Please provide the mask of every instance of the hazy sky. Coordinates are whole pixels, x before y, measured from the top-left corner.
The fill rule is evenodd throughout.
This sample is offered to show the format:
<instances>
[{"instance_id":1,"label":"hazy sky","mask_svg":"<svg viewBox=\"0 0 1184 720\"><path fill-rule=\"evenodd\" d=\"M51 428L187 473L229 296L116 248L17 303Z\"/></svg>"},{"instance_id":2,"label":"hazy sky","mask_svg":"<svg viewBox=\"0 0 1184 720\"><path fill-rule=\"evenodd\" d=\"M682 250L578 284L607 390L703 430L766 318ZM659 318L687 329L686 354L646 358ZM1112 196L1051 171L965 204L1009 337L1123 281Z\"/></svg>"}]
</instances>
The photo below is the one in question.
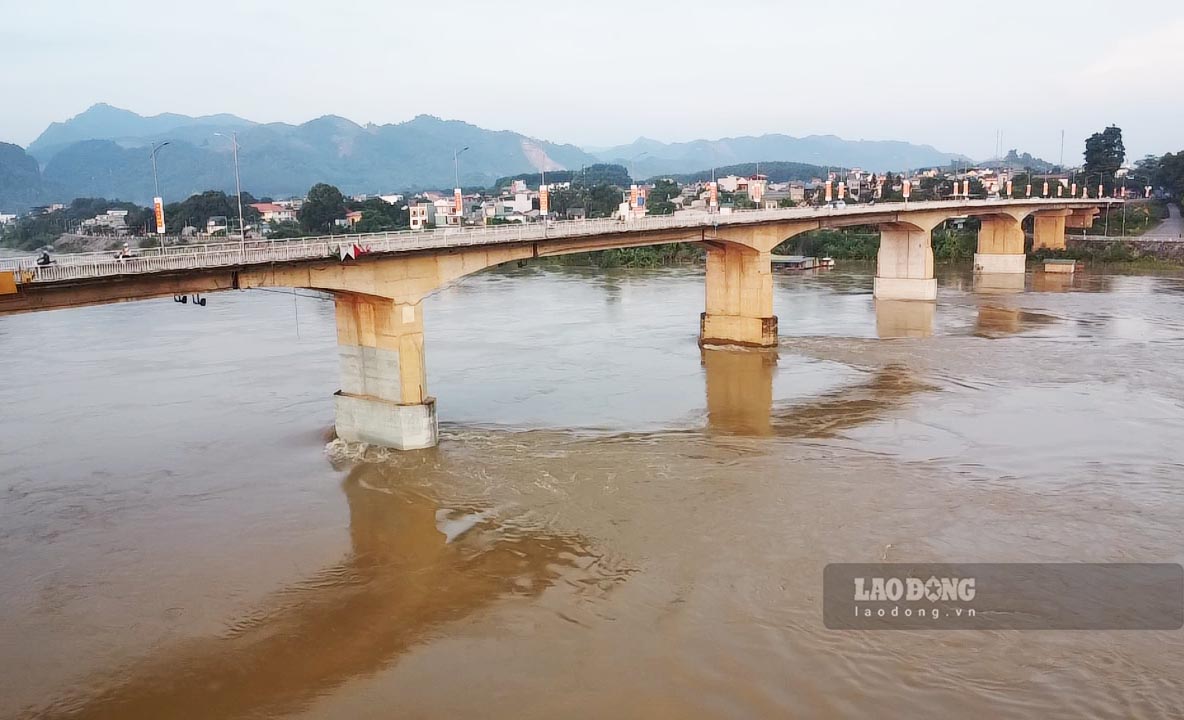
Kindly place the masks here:
<instances>
[{"instance_id":1,"label":"hazy sky","mask_svg":"<svg viewBox=\"0 0 1184 720\"><path fill-rule=\"evenodd\" d=\"M101 101L145 114L230 112L257 121L301 122L332 113L360 122L395 123L423 113L585 146L626 143L642 135L668 141L775 132L797 135L833 133L849 139L902 139L982 158L994 155L997 130L1007 145L1057 161L1062 129L1066 131L1066 160L1078 159L1084 137L1112 122L1124 128L1129 157L1184 149L1184 1L1107 2L1050 0L782 2L747 0L738 2L582 0L578 2L369 1L189 2L0 0L0 140L27 145L52 121L66 119Z\"/></svg>"}]
</instances>

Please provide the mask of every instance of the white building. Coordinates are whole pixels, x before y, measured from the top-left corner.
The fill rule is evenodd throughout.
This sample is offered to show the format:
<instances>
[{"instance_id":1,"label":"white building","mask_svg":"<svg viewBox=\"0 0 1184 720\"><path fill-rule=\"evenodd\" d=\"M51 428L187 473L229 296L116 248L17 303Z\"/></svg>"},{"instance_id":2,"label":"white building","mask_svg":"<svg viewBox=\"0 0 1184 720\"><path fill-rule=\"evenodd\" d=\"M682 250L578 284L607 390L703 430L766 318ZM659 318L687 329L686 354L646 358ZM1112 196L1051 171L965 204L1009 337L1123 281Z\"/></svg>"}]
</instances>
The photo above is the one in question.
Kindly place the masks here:
<instances>
[{"instance_id":1,"label":"white building","mask_svg":"<svg viewBox=\"0 0 1184 720\"><path fill-rule=\"evenodd\" d=\"M419 230L423 229L428 225L436 226L436 207L433 203L427 202L420 202L409 207L410 228L413 230Z\"/></svg>"}]
</instances>

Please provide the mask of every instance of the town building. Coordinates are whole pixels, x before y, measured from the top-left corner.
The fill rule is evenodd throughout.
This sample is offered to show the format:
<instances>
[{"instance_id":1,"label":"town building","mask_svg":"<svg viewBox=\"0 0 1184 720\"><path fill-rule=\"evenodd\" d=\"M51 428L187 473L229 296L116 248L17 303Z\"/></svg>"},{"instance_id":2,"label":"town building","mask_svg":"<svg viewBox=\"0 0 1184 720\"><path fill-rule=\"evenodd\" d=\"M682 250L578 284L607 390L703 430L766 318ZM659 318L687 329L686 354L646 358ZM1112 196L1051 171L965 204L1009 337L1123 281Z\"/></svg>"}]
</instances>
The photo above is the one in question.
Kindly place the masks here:
<instances>
[{"instance_id":1,"label":"town building","mask_svg":"<svg viewBox=\"0 0 1184 720\"><path fill-rule=\"evenodd\" d=\"M254 203L249 206L259 212L262 221L268 224L286 222L294 222L297 218L297 212L289 206L285 206L278 203Z\"/></svg>"},{"instance_id":2,"label":"town building","mask_svg":"<svg viewBox=\"0 0 1184 720\"><path fill-rule=\"evenodd\" d=\"M413 230L421 230L428 226L435 226L436 222L436 206L431 202L419 202L409 207L409 214L410 228Z\"/></svg>"}]
</instances>

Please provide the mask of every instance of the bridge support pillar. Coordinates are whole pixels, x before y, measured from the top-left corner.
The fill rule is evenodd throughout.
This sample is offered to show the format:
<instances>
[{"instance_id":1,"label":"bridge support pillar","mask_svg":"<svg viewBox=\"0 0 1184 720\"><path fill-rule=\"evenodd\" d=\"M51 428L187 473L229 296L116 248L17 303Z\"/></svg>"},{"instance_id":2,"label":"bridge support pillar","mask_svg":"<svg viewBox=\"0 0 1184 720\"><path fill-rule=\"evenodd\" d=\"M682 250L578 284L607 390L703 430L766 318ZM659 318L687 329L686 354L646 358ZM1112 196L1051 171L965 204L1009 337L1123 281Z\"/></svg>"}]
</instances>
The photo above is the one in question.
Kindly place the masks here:
<instances>
[{"instance_id":1,"label":"bridge support pillar","mask_svg":"<svg viewBox=\"0 0 1184 720\"><path fill-rule=\"evenodd\" d=\"M1007 274L1024 274L1026 269L1026 258L1024 246L1025 237L1019 221L1009 216L981 218L981 226L978 237L977 251L974 256L974 271L978 274L996 275Z\"/></svg>"},{"instance_id":2,"label":"bridge support pillar","mask_svg":"<svg viewBox=\"0 0 1184 720\"><path fill-rule=\"evenodd\" d=\"M367 295L341 293L336 296L336 316L342 385L335 397L337 435L344 440L403 450L419 449L435 446L438 440L438 424L434 398L427 396L423 341L422 304L397 303L391 299Z\"/></svg>"},{"instance_id":3,"label":"bridge support pillar","mask_svg":"<svg viewBox=\"0 0 1184 720\"><path fill-rule=\"evenodd\" d=\"M1067 217L1072 214L1072 211L1065 210L1037 211L1033 216L1033 250L1044 249L1062 250L1066 248L1065 235Z\"/></svg>"},{"instance_id":4,"label":"bridge support pillar","mask_svg":"<svg viewBox=\"0 0 1184 720\"><path fill-rule=\"evenodd\" d=\"M734 345L760 347L771 347L777 344L777 318L773 314L773 297L770 253L735 244L728 243L708 246L706 262L706 310L701 316L700 345Z\"/></svg>"},{"instance_id":5,"label":"bridge support pillar","mask_svg":"<svg viewBox=\"0 0 1184 720\"><path fill-rule=\"evenodd\" d=\"M881 235L873 294L876 299L934 301L937 295L937 283L934 274L934 260L930 229L923 230L915 226L902 223L892 223L881 226Z\"/></svg>"}]
</instances>

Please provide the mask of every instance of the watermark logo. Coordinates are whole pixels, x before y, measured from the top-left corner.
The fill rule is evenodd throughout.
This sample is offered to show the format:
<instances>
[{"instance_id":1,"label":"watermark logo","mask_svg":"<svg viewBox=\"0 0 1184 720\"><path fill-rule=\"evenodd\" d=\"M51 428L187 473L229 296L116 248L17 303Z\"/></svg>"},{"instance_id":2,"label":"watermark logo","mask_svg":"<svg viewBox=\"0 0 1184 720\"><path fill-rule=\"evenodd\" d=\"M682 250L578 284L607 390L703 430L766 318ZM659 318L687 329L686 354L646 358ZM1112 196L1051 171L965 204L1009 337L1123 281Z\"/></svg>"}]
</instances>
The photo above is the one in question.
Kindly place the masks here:
<instances>
[{"instance_id":1,"label":"watermark logo","mask_svg":"<svg viewBox=\"0 0 1184 720\"><path fill-rule=\"evenodd\" d=\"M1179 629L1184 626L1184 569L1178 564L1071 564L831 564L824 571L823 613L826 626L833 629Z\"/></svg>"},{"instance_id":2,"label":"watermark logo","mask_svg":"<svg viewBox=\"0 0 1184 720\"><path fill-rule=\"evenodd\" d=\"M926 580L914 577L901 578L897 577L858 577L854 579L855 589L854 600L859 601L888 601L897 602L903 600L914 602L925 599L931 602L944 601L973 601L975 594L975 578L930 577Z\"/></svg>"}]
</instances>

